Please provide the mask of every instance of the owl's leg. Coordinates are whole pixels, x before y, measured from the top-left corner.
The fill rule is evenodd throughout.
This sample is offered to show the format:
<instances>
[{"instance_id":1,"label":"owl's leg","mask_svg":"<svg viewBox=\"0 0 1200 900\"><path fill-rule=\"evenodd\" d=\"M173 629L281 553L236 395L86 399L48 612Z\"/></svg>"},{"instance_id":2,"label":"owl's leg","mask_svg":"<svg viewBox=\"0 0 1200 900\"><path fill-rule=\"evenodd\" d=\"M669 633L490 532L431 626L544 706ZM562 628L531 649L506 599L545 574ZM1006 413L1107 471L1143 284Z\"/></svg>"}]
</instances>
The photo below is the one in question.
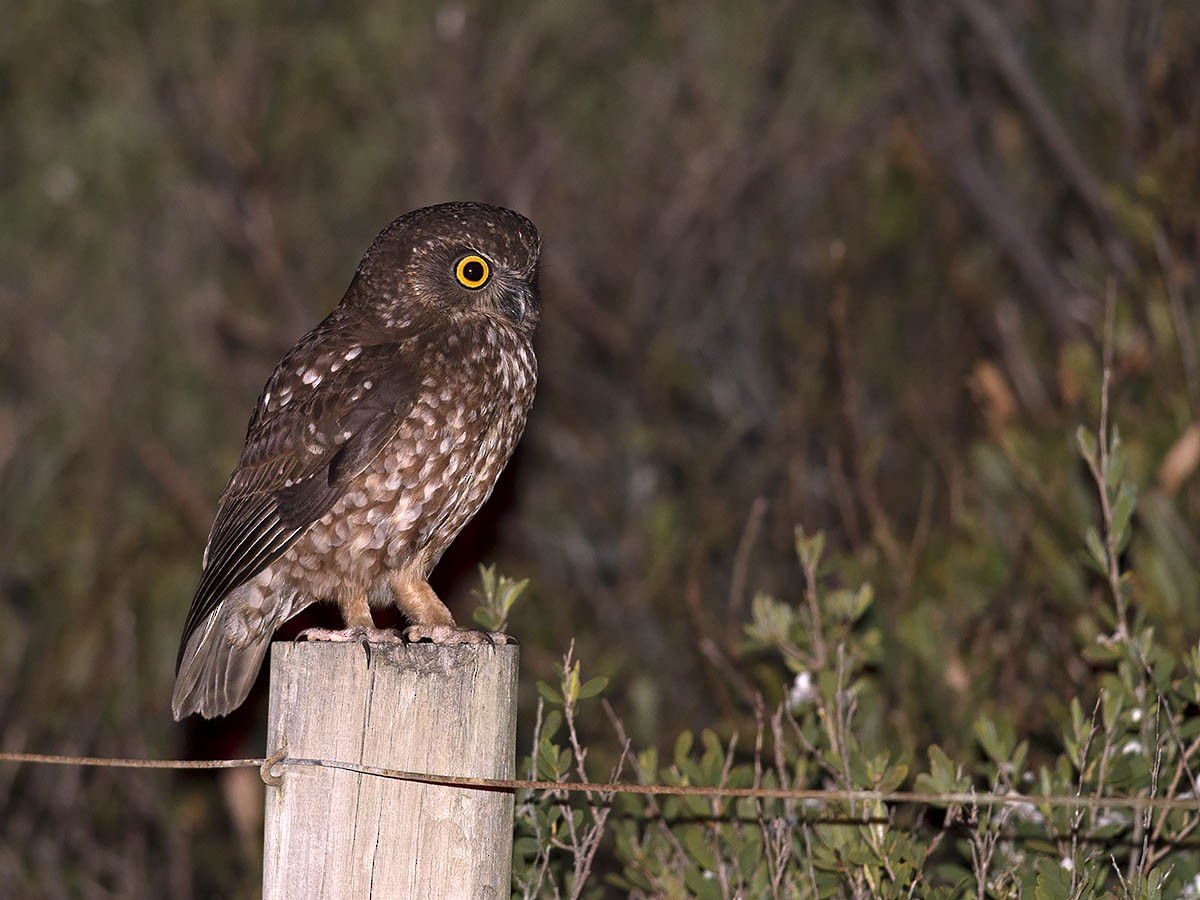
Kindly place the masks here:
<instances>
[{"instance_id":1,"label":"owl's leg","mask_svg":"<svg viewBox=\"0 0 1200 900\"><path fill-rule=\"evenodd\" d=\"M515 643L515 639L501 632L484 632L461 628L455 622L449 610L437 596L425 578L405 572L397 572L392 577L392 586L396 604L400 610L413 624L402 631L405 639L412 642L428 641L437 644L496 644Z\"/></svg>"},{"instance_id":2,"label":"owl's leg","mask_svg":"<svg viewBox=\"0 0 1200 900\"><path fill-rule=\"evenodd\" d=\"M347 627L341 630L318 628L309 628L299 634L296 639L311 641L382 643L395 643L404 641L393 629L380 629L375 626L365 594L356 593L346 598L339 598L338 605Z\"/></svg>"}]
</instances>

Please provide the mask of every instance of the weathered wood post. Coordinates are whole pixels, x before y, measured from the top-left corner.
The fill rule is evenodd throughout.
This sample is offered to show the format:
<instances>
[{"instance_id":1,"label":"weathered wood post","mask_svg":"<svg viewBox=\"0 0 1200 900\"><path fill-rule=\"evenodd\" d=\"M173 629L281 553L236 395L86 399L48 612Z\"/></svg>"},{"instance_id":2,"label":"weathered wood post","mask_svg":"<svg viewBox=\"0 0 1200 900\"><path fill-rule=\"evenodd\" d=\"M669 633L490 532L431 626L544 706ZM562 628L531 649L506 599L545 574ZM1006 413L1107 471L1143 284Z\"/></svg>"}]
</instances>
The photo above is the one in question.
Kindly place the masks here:
<instances>
[{"instance_id":1,"label":"weathered wood post","mask_svg":"<svg viewBox=\"0 0 1200 900\"><path fill-rule=\"evenodd\" d=\"M361 643L276 643L272 650L267 754L286 746L287 757L332 760L427 774L512 779L515 772L516 687L519 653L516 645L371 645L369 657ZM323 767L285 766L279 785L266 787L263 900L369 898L509 898L514 796L510 792L424 784Z\"/></svg>"}]
</instances>

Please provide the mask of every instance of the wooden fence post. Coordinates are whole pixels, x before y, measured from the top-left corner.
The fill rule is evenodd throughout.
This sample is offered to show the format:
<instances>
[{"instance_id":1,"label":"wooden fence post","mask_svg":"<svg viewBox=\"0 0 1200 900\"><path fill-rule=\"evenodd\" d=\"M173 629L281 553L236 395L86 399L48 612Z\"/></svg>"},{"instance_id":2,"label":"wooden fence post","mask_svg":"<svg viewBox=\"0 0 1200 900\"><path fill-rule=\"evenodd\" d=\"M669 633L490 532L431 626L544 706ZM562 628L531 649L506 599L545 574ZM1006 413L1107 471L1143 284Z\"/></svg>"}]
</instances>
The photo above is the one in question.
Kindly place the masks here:
<instances>
[{"instance_id":1,"label":"wooden fence post","mask_svg":"<svg viewBox=\"0 0 1200 900\"><path fill-rule=\"evenodd\" d=\"M516 645L371 645L369 657L361 643L277 642L272 648L267 754L286 746L287 757L335 760L421 773L511 779L515 774L516 687L519 653ZM284 767L280 783L266 789L263 900L370 898L509 898L514 798L511 792L423 784L322 767Z\"/></svg>"}]
</instances>

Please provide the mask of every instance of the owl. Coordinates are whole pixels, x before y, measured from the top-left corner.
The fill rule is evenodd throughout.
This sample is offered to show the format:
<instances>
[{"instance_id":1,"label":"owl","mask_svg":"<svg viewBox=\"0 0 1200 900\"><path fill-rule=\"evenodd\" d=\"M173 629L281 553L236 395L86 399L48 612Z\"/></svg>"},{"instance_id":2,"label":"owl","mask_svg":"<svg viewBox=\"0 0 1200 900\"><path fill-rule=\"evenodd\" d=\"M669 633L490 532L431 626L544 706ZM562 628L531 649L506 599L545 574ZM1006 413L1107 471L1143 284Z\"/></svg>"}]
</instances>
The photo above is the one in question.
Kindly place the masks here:
<instances>
[{"instance_id":1,"label":"owl","mask_svg":"<svg viewBox=\"0 0 1200 900\"><path fill-rule=\"evenodd\" d=\"M539 237L533 224L517 212L476 203L449 203L407 212L382 231L367 250L340 304L284 357L268 380L250 420L244 449L221 497L204 554L202 574L182 632L172 704L174 717L224 715L244 702L279 625L313 602L330 600L340 608L345 630L311 629L303 635L311 640L477 642L507 638L462 629L429 585L428 576L454 538L484 503L518 442L534 397L537 369L532 341L540 313L538 285ZM371 610L393 603L411 624L401 635L375 626Z\"/></svg>"}]
</instances>

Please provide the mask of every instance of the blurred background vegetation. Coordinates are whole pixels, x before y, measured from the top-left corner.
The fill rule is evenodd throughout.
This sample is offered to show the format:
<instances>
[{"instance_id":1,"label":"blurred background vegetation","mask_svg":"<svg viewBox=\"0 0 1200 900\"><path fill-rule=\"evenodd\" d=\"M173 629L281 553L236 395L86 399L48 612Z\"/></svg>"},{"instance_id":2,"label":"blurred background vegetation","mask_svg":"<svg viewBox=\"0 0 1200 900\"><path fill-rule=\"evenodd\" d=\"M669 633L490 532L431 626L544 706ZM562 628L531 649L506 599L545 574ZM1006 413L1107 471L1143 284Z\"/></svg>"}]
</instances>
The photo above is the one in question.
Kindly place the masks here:
<instances>
[{"instance_id":1,"label":"blurred background vegetation","mask_svg":"<svg viewBox=\"0 0 1200 900\"><path fill-rule=\"evenodd\" d=\"M526 691L551 674L571 639L640 746L670 747L682 728L730 733L746 722L744 629L755 593L800 597L792 526L827 532L830 578L876 588L869 616L886 640L872 670L881 695L865 723L898 752L977 754L970 723L983 711L1030 741L1035 757L1072 696L1094 694L1094 671L1079 650L1110 629L1101 577L1088 574L1077 520L1095 515L1095 491L1072 449L1075 426L1099 420L1099 338L1108 286L1117 299L1112 407L1142 499L1128 556L1136 566L1135 608L1177 652L1194 645L1200 624L1198 253L1200 249L1200 8L1186 0L881 2L485 3L64 2L0 3L0 749L156 757L260 754L265 714L262 693L229 722L173 724L168 708L176 648L217 496L238 454L251 406L276 359L338 300L369 240L398 213L435 201L479 198L529 214L545 238L540 390L522 447L489 505L443 561L435 584L468 622L481 560L531 582L509 626L522 642ZM258 881L260 786L253 771L214 776L0 767L0 894L56 897L253 897Z\"/></svg>"}]
</instances>

